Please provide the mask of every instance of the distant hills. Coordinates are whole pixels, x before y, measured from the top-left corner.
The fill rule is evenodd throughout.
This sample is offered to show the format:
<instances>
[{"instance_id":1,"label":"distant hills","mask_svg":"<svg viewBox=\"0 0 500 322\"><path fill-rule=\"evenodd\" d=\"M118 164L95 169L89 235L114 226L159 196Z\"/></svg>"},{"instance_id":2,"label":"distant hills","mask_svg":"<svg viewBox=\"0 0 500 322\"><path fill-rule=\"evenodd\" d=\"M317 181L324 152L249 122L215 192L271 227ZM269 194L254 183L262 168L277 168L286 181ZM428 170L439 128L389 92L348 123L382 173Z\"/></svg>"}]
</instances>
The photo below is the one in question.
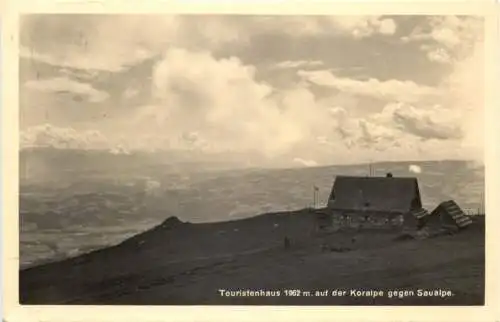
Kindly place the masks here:
<instances>
[{"instance_id":1,"label":"distant hills","mask_svg":"<svg viewBox=\"0 0 500 322\"><path fill-rule=\"evenodd\" d=\"M275 211L288 211L313 206L313 185L319 188L317 207L324 205L336 175L369 175L369 168L367 164L292 168L259 168L243 165L228 157L200 155L196 152L182 151L155 153L112 154L104 151L94 151L36 148L21 151L20 218L21 262L27 264L40 260L71 256L80 252L113 244L156 225L169 216L175 216L186 222L212 222L241 219ZM424 206L431 210L442 200L455 199L463 209L469 212L476 212L483 206L484 184L484 168L468 161L426 161L422 162L379 162L372 165L373 175L385 175L388 171L397 176L416 176L419 181Z\"/></svg>"}]
</instances>

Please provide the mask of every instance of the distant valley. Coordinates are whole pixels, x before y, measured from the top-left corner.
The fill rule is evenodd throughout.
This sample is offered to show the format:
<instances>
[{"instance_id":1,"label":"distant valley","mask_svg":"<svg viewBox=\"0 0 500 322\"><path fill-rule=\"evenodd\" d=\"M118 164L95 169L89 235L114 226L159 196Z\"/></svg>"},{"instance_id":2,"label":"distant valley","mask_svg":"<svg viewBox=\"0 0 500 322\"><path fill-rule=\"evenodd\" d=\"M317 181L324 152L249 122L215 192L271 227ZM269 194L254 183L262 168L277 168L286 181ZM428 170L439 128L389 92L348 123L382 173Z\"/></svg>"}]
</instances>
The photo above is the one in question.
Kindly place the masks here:
<instances>
[{"instance_id":1,"label":"distant valley","mask_svg":"<svg viewBox=\"0 0 500 322\"><path fill-rule=\"evenodd\" d=\"M206 222L223 221L249 217L268 212L300 209L313 205L313 185L319 188L318 206L325 204L335 176L340 174L369 175L368 164L280 169L274 168L260 169L241 166L222 156L210 159L187 154L157 155L124 155L99 152L33 149L24 151L21 155L20 219L21 265L28 266L39 263L73 256L116 243L156 225L172 215L189 222ZM483 206L482 199L484 192L484 168L467 161L428 161L424 162L397 162L377 163L372 165L374 175L385 175L388 171L397 176L416 176L419 180L424 206L430 210L443 200L454 199L468 212L478 212ZM418 174L409 170L418 166Z\"/></svg>"}]
</instances>

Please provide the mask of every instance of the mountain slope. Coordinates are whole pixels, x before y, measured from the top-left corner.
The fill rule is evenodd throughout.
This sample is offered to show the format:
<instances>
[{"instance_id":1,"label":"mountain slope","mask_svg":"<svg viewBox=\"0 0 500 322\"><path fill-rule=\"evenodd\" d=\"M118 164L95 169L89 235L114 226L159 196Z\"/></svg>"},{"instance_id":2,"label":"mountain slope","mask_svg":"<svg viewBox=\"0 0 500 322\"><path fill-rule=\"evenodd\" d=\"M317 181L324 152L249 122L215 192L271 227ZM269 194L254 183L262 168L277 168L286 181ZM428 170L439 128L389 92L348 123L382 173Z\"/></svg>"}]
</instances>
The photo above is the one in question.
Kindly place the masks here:
<instances>
[{"instance_id":1,"label":"mountain slope","mask_svg":"<svg viewBox=\"0 0 500 322\"><path fill-rule=\"evenodd\" d=\"M423 240L398 241L399 230L372 230L342 231L326 236L312 234L314 226L309 211L274 213L241 220L217 223L195 224L182 223L177 218L170 218L161 224L118 245L66 260L20 271L20 301L24 304L95 304L162 305L203 304L316 304L459 305L481 305L484 300L484 226L478 222L462 233ZM309 291L365 289L386 291L386 295L378 298L345 296L292 297L283 292L294 289ZM281 296L220 296L222 290L281 291ZM454 295L442 297L420 297L416 295L418 289L451 291ZM406 290L416 292L413 296L391 298L387 296L389 290ZM282 246L285 235L291 240L291 248L287 250ZM338 251L322 252L325 243Z\"/></svg>"}]
</instances>

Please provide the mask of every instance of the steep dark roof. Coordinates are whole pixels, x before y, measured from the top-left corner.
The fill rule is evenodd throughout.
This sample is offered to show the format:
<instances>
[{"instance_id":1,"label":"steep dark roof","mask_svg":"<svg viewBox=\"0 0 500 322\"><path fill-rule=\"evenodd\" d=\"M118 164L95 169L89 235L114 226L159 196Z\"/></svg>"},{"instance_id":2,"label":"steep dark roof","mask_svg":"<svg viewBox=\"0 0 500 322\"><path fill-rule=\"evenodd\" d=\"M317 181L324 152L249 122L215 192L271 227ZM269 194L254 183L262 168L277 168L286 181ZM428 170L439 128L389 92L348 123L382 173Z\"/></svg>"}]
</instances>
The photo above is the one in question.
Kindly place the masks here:
<instances>
[{"instance_id":1,"label":"steep dark roof","mask_svg":"<svg viewBox=\"0 0 500 322\"><path fill-rule=\"evenodd\" d=\"M437 206L435 210L432 211L431 216L446 216L450 219L460 228L464 228L473 223L470 217L466 215L456 202L453 200L449 200L441 203Z\"/></svg>"},{"instance_id":2,"label":"steep dark roof","mask_svg":"<svg viewBox=\"0 0 500 322\"><path fill-rule=\"evenodd\" d=\"M329 200L328 207L332 209L343 210L354 210L358 211L362 210L388 212L394 212L403 213L414 209L422 208L417 179L408 177L363 177L337 176L335 180Z\"/></svg>"}]
</instances>

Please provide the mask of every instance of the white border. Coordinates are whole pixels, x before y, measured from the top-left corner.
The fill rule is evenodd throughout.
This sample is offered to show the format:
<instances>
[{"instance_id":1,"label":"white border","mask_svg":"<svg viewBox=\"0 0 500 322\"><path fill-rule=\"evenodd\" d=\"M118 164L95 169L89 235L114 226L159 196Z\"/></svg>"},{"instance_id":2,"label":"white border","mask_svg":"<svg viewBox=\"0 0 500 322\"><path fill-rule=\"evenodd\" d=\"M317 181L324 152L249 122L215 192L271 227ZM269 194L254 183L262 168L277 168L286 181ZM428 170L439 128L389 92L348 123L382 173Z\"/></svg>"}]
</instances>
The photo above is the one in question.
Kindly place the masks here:
<instances>
[{"instance_id":1,"label":"white border","mask_svg":"<svg viewBox=\"0 0 500 322\"><path fill-rule=\"evenodd\" d=\"M3 250L4 320L9 321L96 321L233 321L237 320L246 321L264 320L269 321L400 321L404 320L419 321L496 321L500 319L499 287L496 275L500 270L498 258L498 244L495 230L499 228L500 192L500 134L497 123L500 118L498 104L498 75L500 71L496 63L500 56L498 48L498 8L493 2L479 1L456 2L450 1L435 2L428 0L417 2L408 0L395 3L383 3L378 1L360 2L263 1L263 0L241 3L226 1L183 1L108 1L56 1L4 0L2 7L2 112L1 122L3 158L2 163L3 177ZM19 143L18 106L18 13L73 13L191 13L195 14L218 13L263 14L341 14L450 14L481 15L486 17L486 116L485 136L486 194L487 267L486 272L486 305L482 307L358 307L352 306L304 307L189 306L185 307L89 306L19 306L18 299L19 238L18 233L18 150Z\"/></svg>"}]
</instances>

